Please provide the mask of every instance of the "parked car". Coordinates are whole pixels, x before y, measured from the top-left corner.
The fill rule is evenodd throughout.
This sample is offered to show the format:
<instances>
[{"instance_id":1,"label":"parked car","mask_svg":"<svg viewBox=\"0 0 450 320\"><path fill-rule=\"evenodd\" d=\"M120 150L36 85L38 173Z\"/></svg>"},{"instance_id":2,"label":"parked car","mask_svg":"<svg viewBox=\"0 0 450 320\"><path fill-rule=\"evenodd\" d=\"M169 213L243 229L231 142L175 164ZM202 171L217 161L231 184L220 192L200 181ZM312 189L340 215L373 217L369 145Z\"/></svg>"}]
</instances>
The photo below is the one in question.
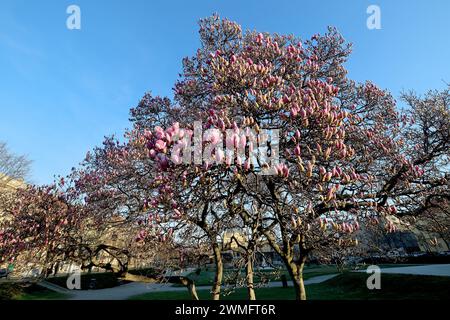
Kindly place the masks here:
<instances>
[{"instance_id":1,"label":"parked car","mask_svg":"<svg viewBox=\"0 0 450 320\"><path fill-rule=\"evenodd\" d=\"M8 269L0 269L0 278L6 278L8 277L9 273Z\"/></svg>"}]
</instances>

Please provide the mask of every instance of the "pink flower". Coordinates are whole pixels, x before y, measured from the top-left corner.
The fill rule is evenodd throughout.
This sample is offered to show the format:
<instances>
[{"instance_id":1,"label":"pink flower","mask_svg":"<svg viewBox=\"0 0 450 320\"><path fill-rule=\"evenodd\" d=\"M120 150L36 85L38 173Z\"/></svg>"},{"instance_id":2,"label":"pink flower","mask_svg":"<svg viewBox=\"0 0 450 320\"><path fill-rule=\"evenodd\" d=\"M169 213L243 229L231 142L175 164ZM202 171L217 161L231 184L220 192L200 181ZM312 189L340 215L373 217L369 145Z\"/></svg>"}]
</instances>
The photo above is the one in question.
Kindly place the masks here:
<instances>
[{"instance_id":1,"label":"pink flower","mask_svg":"<svg viewBox=\"0 0 450 320\"><path fill-rule=\"evenodd\" d=\"M222 163L222 162L224 158L224 151L221 149L217 149L215 155L217 164L218 163Z\"/></svg>"},{"instance_id":2,"label":"pink flower","mask_svg":"<svg viewBox=\"0 0 450 320\"><path fill-rule=\"evenodd\" d=\"M224 131L226 127L224 121L221 119L219 119L218 122L218 126L220 130Z\"/></svg>"},{"instance_id":3,"label":"pink flower","mask_svg":"<svg viewBox=\"0 0 450 320\"><path fill-rule=\"evenodd\" d=\"M169 165L167 157L164 155L162 155L159 159L159 165L161 170L163 170L167 169L168 165Z\"/></svg>"},{"instance_id":4,"label":"pink flower","mask_svg":"<svg viewBox=\"0 0 450 320\"><path fill-rule=\"evenodd\" d=\"M250 141L249 144L249 152L251 155L254 151L254 145L252 141Z\"/></svg>"},{"instance_id":5,"label":"pink flower","mask_svg":"<svg viewBox=\"0 0 450 320\"><path fill-rule=\"evenodd\" d=\"M233 134L227 134L226 139L226 146L230 148L234 147L235 143L235 135Z\"/></svg>"},{"instance_id":6,"label":"pink flower","mask_svg":"<svg viewBox=\"0 0 450 320\"><path fill-rule=\"evenodd\" d=\"M292 108L290 112L291 116L291 117L295 118L297 116L298 112L298 110L296 108Z\"/></svg>"},{"instance_id":7,"label":"pink flower","mask_svg":"<svg viewBox=\"0 0 450 320\"><path fill-rule=\"evenodd\" d=\"M279 165L275 166L275 170L277 174L278 175L283 177L286 178L289 176L289 168L284 164L277 164Z\"/></svg>"},{"instance_id":8,"label":"pink flower","mask_svg":"<svg viewBox=\"0 0 450 320\"><path fill-rule=\"evenodd\" d=\"M243 135L240 137L239 146L240 148L244 149L246 145L247 140L245 135Z\"/></svg>"},{"instance_id":9,"label":"pink flower","mask_svg":"<svg viewBox=\"0 0 450 320\"><path fill-rule=\"evenodd\" d=\"M319 169L320 175L324 176L326 173L326 169L325 168L321 166Z\"/></svg>"},{"instance_id":10,"label":"pink flower","mask_svg":"<svg viewBox=\"0 0 450 320\"><path fill-rule=\"evenodd\" d=\"M215 145L216 144L220 141L220 134L219 130L216 129L212 129L209 133L209 135L208 139L211 143Z\"/></svg>"},{"instance_id":11,"label":"pink flower","mask_svg":"<svg viewBox=\"0 0 450 320\"><path fill-rule=\"evenodd\" d=\"M232 129L236 132L234 133L238 133L239 132L239 128L236 122L234 121L233 121L232 125Z\"/></svg>"},{"instance_id":12,"label":"pink flower","mask_svg":"<svg viewBox=\"0 0 450 320\"><path fill-rule=\"evenodd\" d=\"M301 119L302 117L303 119L306 118L307 115L305 109L301 109L300 112Z\"/></svg>"},{"instance_id":13,"label":"pink flower","mask_svg":"<svg viewBox=\"0 0 450 320\"><path fill-rule=\"evenodd\" d=\"M332 170L332 175L336 177L340 175L338 173L336 168L335 166Z\"/></svg>"},{"instance_id":14,"label":"pink flower","mask_svg":"<svg viewBox=\"0 0 450 320\"><path fill-rule=\"evenodd\" d=\"M160 139L164 137L165 135L164 131L161 127L157 126L158 127L155 127L156 134L155 134L158 140L159 139Z\"/></svg>"},{"instance_id":15,"label":"pink flower","mask_svg":"<svg viewBox=\"0 0 450 320\"><path fill-rule=\"evenodd\" d=\"M231 166L232 160L231 156L228 155L226 158L226 165L227 167Z\"/></svg>"},{"instance_id":16,"label":"pink flower","mask_svg":"<svg viewBox=\"0 0 450 320\"><path fill-rule=\"evenodd\" d=\"M234 147L238 148L239 146L240 141L239 136L240 135L234 134L233 137L233 141Z\"/></svg>"},{"instance_id":17,"label":"pink flower","mask_svg":"<svg viewBox=\"0 0 450 320\"><path fill-rule=\"evenodd\" d=\"M174 154L171 157L172 162L175 164L179 164L181 163L181 159L178 155Z\"/></svg>"},{"instance_id":18,"label":"pink flower","mask_svg":"<svg viewBox=\"0 0 450 320\"><path fill-rule=\"evenodd\" d=\"M182 214L182 212L178 209L174 209L174 213L173 216L176 220L177 219L181 218Z\"/></svg>"},{"instance_id":19,"label":"pink flower","mask_svg":"<svg viewBox=\"0 0 450 320\"><path fill-rule=\"evenodd\" d=\"M172 140L172 133L166 133L165 136L166 141L167 139L167 143L168 143L170 144Z\"/></svg>"},{"instance_id":20,"label":"pink flower","mask_svg":"<svg viewBox=\"0 0 450 320\"><path fill-rule=\"evenodd\" d=\"M162 151L163 150L166 148L166 143L162 140L157 140L155 144L155 147L160 150Z\"/></svg>"},{"instance_id":21,"label":"pink flower","mask_svg":"<svg viewBox=\"0 0 450 320\"><path fill-rule=\"evenodd\" d=\"M286 166L284 166L283 169L283 176L287 178L289 175L289 168Z\"/></svg>"}]
</instances>

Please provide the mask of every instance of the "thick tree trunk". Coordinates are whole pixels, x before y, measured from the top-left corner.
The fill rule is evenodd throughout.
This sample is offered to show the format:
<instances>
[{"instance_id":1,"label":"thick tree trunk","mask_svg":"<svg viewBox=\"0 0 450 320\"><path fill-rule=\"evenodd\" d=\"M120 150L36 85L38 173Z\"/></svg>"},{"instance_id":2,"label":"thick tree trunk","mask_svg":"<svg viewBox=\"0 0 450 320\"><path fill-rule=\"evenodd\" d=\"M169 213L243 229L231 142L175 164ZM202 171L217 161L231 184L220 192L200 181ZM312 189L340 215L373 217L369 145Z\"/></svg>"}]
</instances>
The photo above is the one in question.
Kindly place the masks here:
<instances>
[{"instance_id":1,"label":"thick tree trunk","mask_svg":"<svg viewBox=\"0 0 450 320\"><path fill-rule=\"evenodd\" d=\"M296 300L306 300L306 292L304 284L303 275L303 271L306 259L306 257L302 257L299 264L297 264L292 261L286 262L286 266L290 275L292 279L296 297Z\"/></svg>"},{"instance_id":2,"label":"thick tree trunk","mask_svg":"<svg viewBox=\"0 0 450 320\"><path fill-rule=\"evenodd\" d=\"M303 274L301 273L294 276L294 281L293 279L296 297L296 300L306 300L306 291L304 285Z\"/></svg>"},{"instance_id":3,"label":"thick tree trunk","mask_svg":"<svg viewBox=\"0 0 450 320\"><path fill-rule=\"evenodd\" d=\"M246 269L247 288L248 292L248 299L251 300L256 300L256 297L254 287L254 277L253 264L253 260L250 256L247 260Z\"/></svg>"},{"instance_id":4,"label":"thick tree trunk","mask_svg":"<svg viewBox=\"0 0 450 320\"><path fill-rule=\"evenodd\" d=\"M220 294L223 276L223 265L221 251L218 245L219 244L213 244L213 253L216 266L216 269L214 283L212 289L212 296L213 300L220 300Z\"/></svg>"}]
</instances>

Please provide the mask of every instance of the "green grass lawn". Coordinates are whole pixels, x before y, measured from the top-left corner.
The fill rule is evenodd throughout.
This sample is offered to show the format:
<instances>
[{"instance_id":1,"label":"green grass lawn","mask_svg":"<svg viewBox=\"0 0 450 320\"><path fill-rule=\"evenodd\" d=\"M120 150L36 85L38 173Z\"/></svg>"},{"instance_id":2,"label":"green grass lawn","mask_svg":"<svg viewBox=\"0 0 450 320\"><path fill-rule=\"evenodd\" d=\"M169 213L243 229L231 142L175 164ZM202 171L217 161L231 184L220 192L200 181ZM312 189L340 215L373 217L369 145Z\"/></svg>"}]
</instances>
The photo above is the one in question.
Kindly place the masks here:
<instances>
[{"instance_id":1,"label":"green grass lawn","mask_svg":"<svg viewBox=\"0 0 450 320\"><path fill-rule=\"evenodd\" d=\"M27 286L23 286L19 284L15 283L2 283L0 286L0 300L59 300L66 299L68 296L64 294L58 293L39 286L34 284Z\"/></svg>"},{"instance_id":2,"label":"green grass lawn","mask_svg":"<svg viewBox=\"0 0 450 320\"><path fill-rule=\"evenodd\" d=\"M410 299L429 300L446 300L450 299L450 277L386 274L381 276L381 290L369 290L366 286L367 274L346 272L338 276L325 282L318 284L314 284L306 286L307 292L307 296L309 300L406 300ZM258 300L290 300L296 298L292 287L289 288L264 288L256 289L256 295ZM175 300L190 299L189 295L187 291L181 291L177 292L161 292L149 293L137 296L131 298L131 300ZM222 296L222 300L243 300L247 299L246 288L236 289L231 295ZM198 290L199 299L210 299L209 290Z\"/></svg>"},{"instance_id":3,"label":"green grass lawn","mask_svg":"<svg viewBox=\"0 0 450 320\"><path fill-rule=\"evenodd\" d=\"M25 290L22 294L17 297L16 300L63 300L68 298L69 296L65 294L56 292L40 287L36 285L35 288L29 290Z\"/></svg>"}]
</instances>

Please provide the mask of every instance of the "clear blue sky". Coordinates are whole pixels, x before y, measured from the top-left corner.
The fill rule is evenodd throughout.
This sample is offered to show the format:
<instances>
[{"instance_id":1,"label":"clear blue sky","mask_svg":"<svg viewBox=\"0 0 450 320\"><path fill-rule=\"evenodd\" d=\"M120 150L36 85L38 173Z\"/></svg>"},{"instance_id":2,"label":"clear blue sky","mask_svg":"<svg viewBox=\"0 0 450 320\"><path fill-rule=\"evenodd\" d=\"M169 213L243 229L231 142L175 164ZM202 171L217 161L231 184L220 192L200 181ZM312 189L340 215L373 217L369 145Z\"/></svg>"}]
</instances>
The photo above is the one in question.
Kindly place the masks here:
<instances>
[{"instance_id":1,"label":"clear blue sky","mask_svg":"<svg viewBox=\"0 0 450 320\"><path fill-rule=\"evenodd\" d=\"M328 25L336 26L347 40L354 43L354 51L347 65L350 77L359 81L370 79L382 87L390 89L397 98L402 89L414 89L421 93L431 88L441 89L445 87L444 81L450 82L450 45L449 26L450 0L433 1L417 0L401 1L357 0L353 1L321 0L314 1L212 0L197 1L101 0L46 0L38 1L16 0L1 0L0 5L0 140L6 141L14 152L26 154L33 160L32 180L37 183L50 183L55 174L66 174L84 158L85 152L102 142L103 136L114 133L121 135L128 126L128 109L135 105L146 91L171 96L173 84L180 70L182 57L193 54L198 45L197 20L217 12L222 16L239 22L246 29L283 33L293 33L304 38L318 32L323 33ZM71 3L81 7L82 29L70 31L66 27L66 9ZM366 29L367 8L371 3L381 7L382 30Z\"/></svg>"}]
</instances>

